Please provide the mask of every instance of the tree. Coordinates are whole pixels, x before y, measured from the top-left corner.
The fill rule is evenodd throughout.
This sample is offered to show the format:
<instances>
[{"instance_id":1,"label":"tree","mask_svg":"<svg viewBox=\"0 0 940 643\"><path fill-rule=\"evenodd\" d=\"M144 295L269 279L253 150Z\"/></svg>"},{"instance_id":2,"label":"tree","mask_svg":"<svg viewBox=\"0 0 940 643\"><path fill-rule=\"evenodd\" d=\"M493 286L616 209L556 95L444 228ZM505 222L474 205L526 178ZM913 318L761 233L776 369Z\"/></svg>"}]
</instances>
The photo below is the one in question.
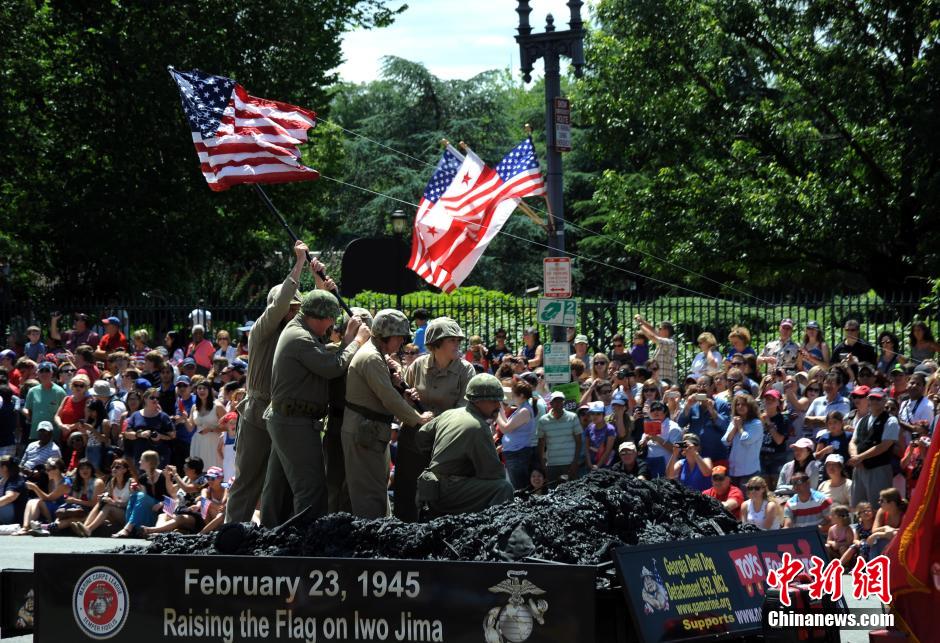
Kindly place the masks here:
<instances>
[{"instance_id":1,"label":"tree","mask_svg":"<svg viewBox=\"0 0 940 643\"><path fill-rule=\"evenodd\" d=\"M610 220L606 230L624 240L630 251L654 254L670 263L643 254L639 263L645 272L701 288L712 285L678 267L694 270L734 286L840 287L891 289L904 274L937 274L940 230L935 224L940 208L940 134L935 126L940 87L940 3L934 0L889 3L878 1L713 0L644 2L640 0L600 0L594 13L598 27L589 37L587 74L578 90L594 156L607 168L598 184L592 207Z\"/></svg>"},{"instance_id":2,"label":"tree","mask_svg":"<svg viewBox=\"0 0 940 643\"><path fill-rule=\"evenodd\" d=\"M387 0L331 0L323 3L298 0L247 0L235 3L212 0L184 0L167 4L91 1L74 3L13 1L0 4L0 26L7 41L0 55L0 99L5 117L0 124L3 149L0 194L6 203L0 235L0 252L10 258L12 287L20 297L41 292L126 295L142 289L163 288L179 294L215 291L229 283L271 282L257 277L272 268L274 252L290 246L247 188L211 194L202 178L176 91L165 67L196 68L236 79L255 95L279 99L320 110L328 101L327 88L336 81L332 70L341 63L340 36L354 26L377 27L389 24L404 7L389 8ZM299 186L278 186L277 195L285 210L302 216L309 230L323 229L323 214ZM330 150L313 149L308 154L331 162Z\"/></svg>"}]
</instances>

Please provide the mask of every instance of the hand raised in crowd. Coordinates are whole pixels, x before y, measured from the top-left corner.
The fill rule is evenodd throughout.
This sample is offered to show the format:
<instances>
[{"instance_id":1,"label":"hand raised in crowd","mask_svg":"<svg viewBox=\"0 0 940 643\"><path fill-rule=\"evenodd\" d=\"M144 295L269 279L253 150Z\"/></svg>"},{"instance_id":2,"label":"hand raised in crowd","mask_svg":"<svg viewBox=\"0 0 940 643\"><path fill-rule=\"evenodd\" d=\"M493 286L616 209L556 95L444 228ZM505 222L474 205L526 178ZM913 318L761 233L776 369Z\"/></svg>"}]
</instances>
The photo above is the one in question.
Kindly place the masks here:
<instances>
[{"instance_id":1,"label":"hand raised in crowd","mask_svg":"<svg viewBox=\"0 0 940 643\"><path fill-rule=\"evenodd\" d=\"M355 315L350 318L347 324L346 330L343 339L343 344L348 344L357 338L358 329L363 326L361 318Z\"/></svg>"},{"instance_id":2,"label":"hand raised in crowd","mask_svg":"<svg viewBox=\"0 0 940 643\"><path fill-rule=\"evenodd\" d=\"M430 411L426 411L421 413L419 417L419 424L423 425L431 421L434 417L434 413Z\"/></svg>"}]
</instances>

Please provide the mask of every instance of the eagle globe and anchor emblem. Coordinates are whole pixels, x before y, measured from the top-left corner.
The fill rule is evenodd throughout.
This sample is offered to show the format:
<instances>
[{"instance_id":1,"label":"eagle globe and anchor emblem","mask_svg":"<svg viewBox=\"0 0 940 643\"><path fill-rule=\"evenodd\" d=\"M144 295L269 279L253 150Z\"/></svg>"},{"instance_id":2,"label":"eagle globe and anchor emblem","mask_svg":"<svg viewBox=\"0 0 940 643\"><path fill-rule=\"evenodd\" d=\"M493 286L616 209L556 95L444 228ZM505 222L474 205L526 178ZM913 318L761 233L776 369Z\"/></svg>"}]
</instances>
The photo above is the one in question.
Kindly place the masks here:
<instances>
[{"instance_id":1,"label":"eagle globe and anchor emblem","mask_svg":"<svg viewBox=\"0 0 940 643\"><path fill-rule=\"evenodd\" d=\"M535 624L544 625L544 615L548 608L548 602L542 599L536 599L526 597L543 595L547 593L525 578L527 571L511 570L507 572L507 578L488 590L494 593L504 593L509 595L507 605L493 607L487 612L483 626L485 643L521 643L527 640L532 633Z\"/></svg>"}]
</instances>

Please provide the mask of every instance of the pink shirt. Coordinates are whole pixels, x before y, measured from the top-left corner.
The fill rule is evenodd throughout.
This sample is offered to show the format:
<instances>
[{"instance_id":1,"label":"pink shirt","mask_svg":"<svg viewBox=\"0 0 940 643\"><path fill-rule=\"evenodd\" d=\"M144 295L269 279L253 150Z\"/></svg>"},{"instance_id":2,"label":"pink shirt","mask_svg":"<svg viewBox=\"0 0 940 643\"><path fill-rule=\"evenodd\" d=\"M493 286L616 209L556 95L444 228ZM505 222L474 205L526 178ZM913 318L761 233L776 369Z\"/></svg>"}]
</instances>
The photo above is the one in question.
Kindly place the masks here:
<instances>
[{"instance_id":1,"label":"pink shirt","mask_svg":"<svg viewBox=\"0 0 940 643\"><path fill-rule=\"evenodd\" d=\"M208 339L204 339L197 345L190 343L187 349L187 356L191 357L196 361L197 365L209 369L212 365L212 360L215 350L213 345Z\"/></svg>"}]
</instances>

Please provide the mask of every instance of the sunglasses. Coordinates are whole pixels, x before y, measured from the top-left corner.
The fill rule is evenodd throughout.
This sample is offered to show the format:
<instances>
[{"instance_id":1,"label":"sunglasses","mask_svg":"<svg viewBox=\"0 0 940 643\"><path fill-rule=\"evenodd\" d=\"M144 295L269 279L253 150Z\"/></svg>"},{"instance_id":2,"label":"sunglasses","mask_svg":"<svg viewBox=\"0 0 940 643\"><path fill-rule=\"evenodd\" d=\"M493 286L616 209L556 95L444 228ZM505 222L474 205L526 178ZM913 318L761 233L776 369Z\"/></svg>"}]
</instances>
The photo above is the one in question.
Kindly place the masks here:
<instances>
[{"instance_id":1,"label":"sunglasses","mask_svg":"<svg viewBox=\"0 0 940 643\"><path fill-rule=\"evenodd\" d=\"M64 369L60 370L60 373L75 373L76 371L76 369Z\"/></svg>"},{"instance_id":2,"label":"sunglasses","mask_svg":"<svg viewBox=\"0 0 940 643\"><path fill-rule=\"evenodd\" d=\"M87 388L87 385L84 384L80 382L77 382L72 384L72 388L76 388L81 389Z\"/></svg>"},{"instance_id":3,"label":"sunglasses","mask_svg":"<svg viewBox=\"0 0 940 643\"><path fill-rule=\"evenodd\" d=\"M187 388L191 385L183 383L178 383L177 385L176 383L176 388Z\"/></svg>"},{"instance_id":4,"label":"sunglasses","mask_svg":"<svg viewBox=\"0 0 940 643\"><path fill-rule=\"evenodd\" d=\"M159 399L159 397L155 396L151 396L146 399L149 401L158 401Z\"/></svg>"},{"instance_id":5,"label":"sunglasses","mask_svg":"<svg viewBox=\"0 0 940 643\"><path fill-rule=\"evenodd\" d=\"M817 393L821 393L821 389L820 388L810 387L812 388L807 388L806 391L808 393L814 392Z\"/></svg>"},{"instance_id":6,"label":"sunglasses","mask_svg":"<svg viewBox=\"0 0 940 643\"><path fill-rule=\"evenodd\" d=\"M715 481L719 482L724 480L728 476L726 476L722 474L713 474L712 476L712 480Z\"/></svg>"},{"instance_id":7,"label":"sunglasses","mask_svg":"<svg viewBox=\"0 0 940 643\"><path fill-rule=\"evenodd\" d=\"M605 365L609 362L598 360L600 361L594 361L593 364L594 366Z\"/></svg>"},{"instance_id":8,"label":"sunglasses","mask_svg":"<svg viewBox=\"0 0 940 643\"><path fill-rule=\"evenodd\" d=\"M791 481L794 485L806 483L810 480L807 478L791 478Z\"/></svg>"}]
</instances>

